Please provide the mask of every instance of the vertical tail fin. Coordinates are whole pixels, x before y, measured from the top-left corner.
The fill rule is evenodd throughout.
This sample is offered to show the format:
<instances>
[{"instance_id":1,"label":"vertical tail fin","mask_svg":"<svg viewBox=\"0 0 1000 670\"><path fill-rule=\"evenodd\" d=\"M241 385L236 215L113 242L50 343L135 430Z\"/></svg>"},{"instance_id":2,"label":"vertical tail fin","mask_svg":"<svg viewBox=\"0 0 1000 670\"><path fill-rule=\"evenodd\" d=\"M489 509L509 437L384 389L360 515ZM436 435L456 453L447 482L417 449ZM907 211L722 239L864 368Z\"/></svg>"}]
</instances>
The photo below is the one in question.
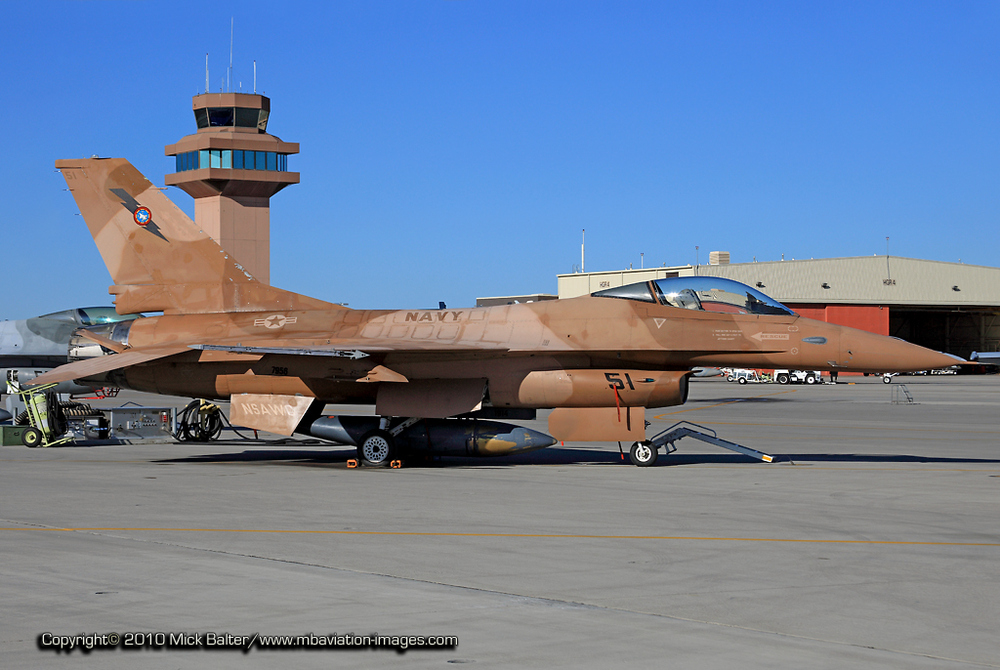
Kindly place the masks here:
<instances>
[{"instance_id":1,"label":"vertical tail fin","mask_svg":"<svg viewBox=\"0 0 1000 670\"><path fill-rule=\"evenodd\" d=\"M148 311L162 311L166 313L193 313L285 310L334 309L340 306L268 286L257 281L213 239L203 232L173 203L124 158L92 159L58 160L55 167L62 172L115 284L108 291L116 296L116 310L121 314Z\"/></svg>"}]
</instances>

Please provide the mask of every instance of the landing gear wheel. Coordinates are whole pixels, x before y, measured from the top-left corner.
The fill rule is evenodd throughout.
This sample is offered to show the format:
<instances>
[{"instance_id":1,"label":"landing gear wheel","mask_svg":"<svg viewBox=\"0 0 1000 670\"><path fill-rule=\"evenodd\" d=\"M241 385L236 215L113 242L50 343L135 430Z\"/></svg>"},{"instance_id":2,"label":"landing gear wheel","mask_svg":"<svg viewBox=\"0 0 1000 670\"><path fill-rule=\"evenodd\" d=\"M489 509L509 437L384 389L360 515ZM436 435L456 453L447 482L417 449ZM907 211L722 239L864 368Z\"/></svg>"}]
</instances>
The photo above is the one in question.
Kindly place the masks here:
<instances>
[{"instance_id":1,"label":"landing gear wheel","mask_svg":"<svg viewBox=\"0 0 1000 670\"><path fill-rule=\"evenodd\" d=\"M43 440L43 436L40 430L33 427L28 427L22 434L22 442L26 447L33 448L40 446Z\"/></svg>"},{"instance_id":2,"label":"landing gear wheel","mask_svg":"<svg viewBox=\"0 0 1000 670\"><path fill-rule=\"evenodd\" d=\"M637 466L644 467L652 466L657 460L658 450L646 442L635 442L630 450L630 459L633 464Z\"/></svg>"},{"instance_id":3,"label":"landing gear wheel","mask_svg":"<svg viewBox=\"0 0 1000 670\"><path fill-rule=\"evenodd\" d=\"M387 466L395 456L394 438L387 432L382 430L373 430L363 436L357 446L358 458L366 465Z\"/></svg>"}]
</instances>

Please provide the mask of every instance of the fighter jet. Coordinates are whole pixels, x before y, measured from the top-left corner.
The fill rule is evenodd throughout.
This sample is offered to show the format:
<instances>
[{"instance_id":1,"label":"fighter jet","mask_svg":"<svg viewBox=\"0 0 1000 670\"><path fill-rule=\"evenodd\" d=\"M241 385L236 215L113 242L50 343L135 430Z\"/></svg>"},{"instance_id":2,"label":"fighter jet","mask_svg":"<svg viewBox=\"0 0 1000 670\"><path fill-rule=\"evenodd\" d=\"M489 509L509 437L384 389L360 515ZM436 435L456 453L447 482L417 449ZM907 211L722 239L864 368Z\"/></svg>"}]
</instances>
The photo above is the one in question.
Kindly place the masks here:
<instances>
[{"instance_id":1,"label":"fighter jet","mask_svg":"<svg viewBox=\"0 0 1000 670\"><path fill-rule=\"evenodd\" d=\"M480 308L393 310L354 310L259 283L131 165L121 158L57 161L115 284L109 288L119 313L162 312L159 316L77 331L94 344L92 354L39 377L37 382L79 379L150 392L229 400L233 423L283 434L303 433L358 447L358 457L371 464L385 464L407 451L484 457L526 451L565 441L645 440L644 409L684 404L694 367L783 368L882 372L927 369L953 365L951 357L892 338L804 318L755 289L733 281L710 277L672 278L633 284L571 299ZM549 408L548 435L491 419L525 417ZM324 416L327 403L373 404L374 416Z\"/></svg>"}]
</instances>

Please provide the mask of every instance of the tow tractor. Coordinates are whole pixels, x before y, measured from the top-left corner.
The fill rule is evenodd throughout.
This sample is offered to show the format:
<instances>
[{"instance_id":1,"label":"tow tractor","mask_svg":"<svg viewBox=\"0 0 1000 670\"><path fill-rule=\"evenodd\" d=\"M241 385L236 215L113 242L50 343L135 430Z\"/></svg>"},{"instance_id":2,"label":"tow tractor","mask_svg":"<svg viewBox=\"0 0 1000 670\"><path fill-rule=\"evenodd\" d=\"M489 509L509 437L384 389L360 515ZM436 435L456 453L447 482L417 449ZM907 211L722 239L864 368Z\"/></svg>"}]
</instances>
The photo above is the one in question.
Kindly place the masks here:
<instances>
[{"instance_id":1,"label":"tow tractor","mask_svg":"<svg viewBox=\"0 0 1000 670\"><path fill-rule=\"evenodd\" d=\"M822 382L822 373L819 371L812 371L790 370L779 369L774 371L774 379L780 384L798 383L813 384Z\"/></svg>"}]
</instances>

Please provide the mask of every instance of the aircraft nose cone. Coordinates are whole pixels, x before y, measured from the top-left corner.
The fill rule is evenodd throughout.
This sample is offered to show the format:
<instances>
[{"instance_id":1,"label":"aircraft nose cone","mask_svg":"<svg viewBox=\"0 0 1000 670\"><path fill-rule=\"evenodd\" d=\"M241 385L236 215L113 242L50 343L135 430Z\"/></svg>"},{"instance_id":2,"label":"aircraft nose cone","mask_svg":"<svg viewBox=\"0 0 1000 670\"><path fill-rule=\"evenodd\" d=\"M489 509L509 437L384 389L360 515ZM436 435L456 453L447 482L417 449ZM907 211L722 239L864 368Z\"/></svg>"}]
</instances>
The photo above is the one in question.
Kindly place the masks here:
<instances>
[{"instance_id":1,"label":"aircraft nose cone","mask_svg":"<svg viewBox=\"0 0 1000 670\"><path fill-rule=\"evenodd\" d=\"M898 339L855 330L841 334L841 361L844 365L843 370L863 372L907 372L943 368L955 365L958 361L954 358L945 354Z\"/></svg>"}]
</instances>

